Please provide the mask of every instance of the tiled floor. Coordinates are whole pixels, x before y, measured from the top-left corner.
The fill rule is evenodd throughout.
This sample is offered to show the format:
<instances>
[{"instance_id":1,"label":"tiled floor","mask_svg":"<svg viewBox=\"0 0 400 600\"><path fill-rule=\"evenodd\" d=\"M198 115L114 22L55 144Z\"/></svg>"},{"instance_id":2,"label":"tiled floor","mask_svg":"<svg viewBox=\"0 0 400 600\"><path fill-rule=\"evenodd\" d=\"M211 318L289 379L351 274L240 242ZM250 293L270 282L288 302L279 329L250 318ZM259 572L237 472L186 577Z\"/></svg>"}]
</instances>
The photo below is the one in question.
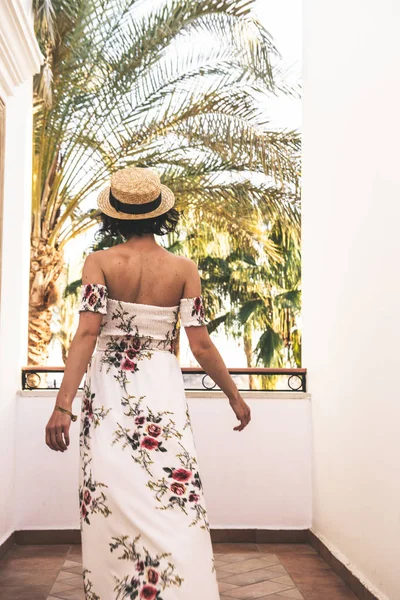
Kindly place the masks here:
<instances>
[{"instance_id":1,"label":"tiled floor","mask_svg":"<svg viewBox=\"0 0 400 600\"><path fill-rule=\"evenodd\" d=\"M213 545L221 596L222 600L357 600L357 598L316 552L313 548L306 544L249 544L215 543ZM84 600L81 557L81 548L77 545L52 545L35 546L14 546L0 562L0 600Z\"/></svg>"}]
</instances>

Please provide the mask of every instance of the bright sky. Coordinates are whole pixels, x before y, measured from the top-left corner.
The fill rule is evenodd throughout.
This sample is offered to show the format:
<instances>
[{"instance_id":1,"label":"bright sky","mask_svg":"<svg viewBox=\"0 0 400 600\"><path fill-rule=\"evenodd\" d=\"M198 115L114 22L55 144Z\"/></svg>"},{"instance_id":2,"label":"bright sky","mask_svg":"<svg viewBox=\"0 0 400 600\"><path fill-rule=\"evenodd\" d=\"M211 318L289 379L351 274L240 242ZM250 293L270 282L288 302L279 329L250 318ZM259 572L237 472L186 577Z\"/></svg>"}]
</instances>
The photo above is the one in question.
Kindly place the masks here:
<instances>
[{"instance_id":1,"label":"bright sky","mask_svg":"<svg viewBox=\"0 0 400 600\"><path fill-rule=\"evenodd\" d=\"M255 11L260 21L274 38L275 45L281 54L286 65L290 70L295 80L300 81L302 67L301 63L302 55L302 0L256 0ZM269 98L267 107L268 113L273 119L277 126L290 129L301 129L301 100L283 96L274 99Z\"/></svg>"},{"instance_id":2,"label":"bright sky","mask_svg":"<svg viewBox=\"0 0 400 600\"><path fill-rule=\"evenodd\" d=\"M292 80L300 81L302 48L302 0L255 0L255 13L274 39L275 44L282 56L285 64L290 70ZM291 129L301 129L301 100L283 96L283 97L266 99L266 113L276 127ZM245 366L245 360L243 350L238 344L226 339L224 335L220 334L215 339L224 358L230 367ZM76 277L79 278L79 262L83 253L92 242L94 232L90 232L73 241L66 249L66 259L71 263L77 265ZM182 365L189 365L189 352L187 347L186 336L182 335ZM54 350L50 360L51 364L61 364L60 354ZM152 0L155 6L164 0ZM146 0L146 8L148 8L148 0ZM97 200L94 196L93 203Z\"/></svg>"},{"instance_id":3,"label":"bright sky","mask_svg":"<svg viewBox=\"0 0 400 600\"><path fill-rule=\"evenodd\" d=\"M266 28L272 35L279 50L289 65L294 64L301 66L302 44L302 0L256 0L255 5L255 12L260 20Z\"/></svg>"}]
</instances>

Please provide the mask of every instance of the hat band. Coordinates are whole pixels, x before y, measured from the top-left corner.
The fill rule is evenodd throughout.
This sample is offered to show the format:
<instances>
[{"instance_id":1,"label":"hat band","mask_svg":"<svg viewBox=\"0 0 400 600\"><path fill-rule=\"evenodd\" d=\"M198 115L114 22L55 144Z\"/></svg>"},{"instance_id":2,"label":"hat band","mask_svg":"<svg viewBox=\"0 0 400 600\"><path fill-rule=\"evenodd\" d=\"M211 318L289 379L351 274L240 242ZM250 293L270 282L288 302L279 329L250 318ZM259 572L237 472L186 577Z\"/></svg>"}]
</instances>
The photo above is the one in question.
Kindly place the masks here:
<instances>
[{"instance_id":1,"label":"hat band","mask_svg":"<svg viewBox=\"0 0 400 600\"><path fill-rule=\"evenodd\" d=\"M144 214L150 212L158 208L161 204L162 196L161 191L158 197L154 200L144 203L139 204L135 204L125 203L118 200L112 193L110 188L109 196L109 200L111 205L116 211L128 214Z\"/></svg>"}]
</instances>

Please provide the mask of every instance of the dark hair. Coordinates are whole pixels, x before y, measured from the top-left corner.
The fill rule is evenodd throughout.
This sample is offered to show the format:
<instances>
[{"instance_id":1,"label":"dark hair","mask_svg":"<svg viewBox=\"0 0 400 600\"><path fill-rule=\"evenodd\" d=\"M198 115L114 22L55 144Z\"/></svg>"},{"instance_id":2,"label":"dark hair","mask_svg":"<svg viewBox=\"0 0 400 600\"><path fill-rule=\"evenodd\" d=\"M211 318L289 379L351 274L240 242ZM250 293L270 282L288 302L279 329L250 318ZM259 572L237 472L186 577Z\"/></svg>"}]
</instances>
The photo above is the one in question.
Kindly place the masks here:
<instances>
[{"instance_id":1,"label":"dark hair","mask_svg":"<svg viewBox=\"0 0 400 600\"><path fill-rule=\"evenodd\" d=\"M156 235L163 235L167 233L175 231L180 217L180 212L173 207L166 212L155 217L139 219L131 219L127 220L114 218L102 213L100 215L102 225L100 229L95 235L102 238L111 236L116 237L121 236L127 239L134 235L142 235L146 233L152 233Z\"/></svg>"}]
</instances>

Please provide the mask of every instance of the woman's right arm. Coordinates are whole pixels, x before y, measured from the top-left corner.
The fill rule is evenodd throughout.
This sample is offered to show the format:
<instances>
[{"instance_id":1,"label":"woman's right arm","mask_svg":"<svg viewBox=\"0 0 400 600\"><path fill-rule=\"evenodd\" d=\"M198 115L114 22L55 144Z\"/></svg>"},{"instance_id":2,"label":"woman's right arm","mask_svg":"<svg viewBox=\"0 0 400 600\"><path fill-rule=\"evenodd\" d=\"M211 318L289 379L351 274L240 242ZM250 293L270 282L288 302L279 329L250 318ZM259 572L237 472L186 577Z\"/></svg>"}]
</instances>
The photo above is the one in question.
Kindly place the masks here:
<instances>
[{"instance_id":1,"label":"woman's right arm","mask_svg":"<svg viewBox=\"0 0 400 600\"><path fill-rule=\"evenodd\" d=\"M234 426L234 430L241 431L249 422L251 418L251 413L250 408L246 403L239 392L218 350L211 339L207 329L206 325L190 325L184 327L188 338L190 347L194 357L205 371L228 397L230 405L241 425ZM183 298L201 298L201 282L198 270L196 265L192 260L188 261L187 276L183 292Z\"/></svg>"}]
</instances>

